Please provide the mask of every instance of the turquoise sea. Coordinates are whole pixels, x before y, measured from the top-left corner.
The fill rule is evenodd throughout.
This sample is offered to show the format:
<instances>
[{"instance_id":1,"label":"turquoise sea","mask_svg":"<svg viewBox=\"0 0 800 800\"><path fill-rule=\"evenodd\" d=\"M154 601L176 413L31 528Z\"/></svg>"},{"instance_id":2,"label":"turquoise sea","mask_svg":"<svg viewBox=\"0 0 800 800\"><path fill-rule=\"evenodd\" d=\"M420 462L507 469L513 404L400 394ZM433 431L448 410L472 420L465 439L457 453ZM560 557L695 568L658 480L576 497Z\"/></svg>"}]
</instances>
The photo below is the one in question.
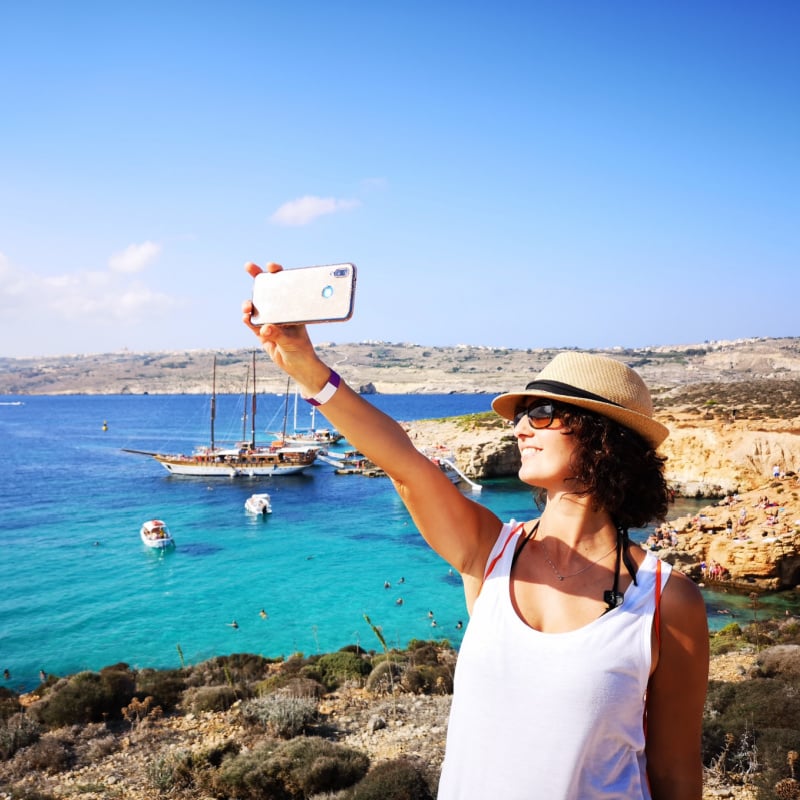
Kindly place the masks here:
<instances>
[{"instance_id":1,"label":"turquoise sea","mask_svg":"<svg viewBox=\"0 0 800 800\"><path fill-rule=\"evenodd\" d=\"M4 453L0 492L0 664L12 676L2 684L19 691L37 685L39 671L62 675L124 661L135 667L174 667L237 651L273 656L326 652L357 642L372 650L381 645L363 617L366 613L391 645L405 646L411 638L445 638L458 647L466 617L460 582L445 563L426 547L387 479L337 475L322 462L302 475L273 478L206 479L171 476L151 458L121 452L123 448L184 452L209 441L209 400L199 396L0 396L0 437ZM398 419L411 420L489 410L490 395L375 395L368 399ZM530 491L515 480L486 482L480 499L503 518L527 518L535 513ZM747 598L707 593L710 625L717 628L738 617L745 621L753 615ZM222 396L217 399L216 440L241 439L243 398ZM166 520L178 544L173 552L159 553L144 548L137 533L143 521L155 517ZM282 397L262 396L259 403L259 431L281 429L284 405ZM269 491L274 513L256 519L244 512L244 500L254 491ZM761 609L799 610L796 596L763 599ZM308 426L308 409L302 402L297 427ZM697 502L683 501L676 514L698 507Z\"/></svg>"}]
</instances>

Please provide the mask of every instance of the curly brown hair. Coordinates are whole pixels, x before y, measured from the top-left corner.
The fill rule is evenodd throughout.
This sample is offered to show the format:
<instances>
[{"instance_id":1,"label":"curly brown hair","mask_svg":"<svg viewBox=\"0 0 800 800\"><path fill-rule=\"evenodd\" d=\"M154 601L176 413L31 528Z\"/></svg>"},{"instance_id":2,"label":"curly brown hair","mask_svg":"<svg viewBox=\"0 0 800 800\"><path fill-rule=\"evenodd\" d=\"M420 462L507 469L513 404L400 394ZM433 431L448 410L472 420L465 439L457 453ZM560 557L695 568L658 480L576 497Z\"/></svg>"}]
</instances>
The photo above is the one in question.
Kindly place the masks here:
<instances>
[{"instance_id":1,"label":"curly brown hair","mask_svg":"<svg viewBox=\"0 0 800 800\"><path fill-rule=\"evenodd\" d=\"M574 471L575 493L581 496L591 496L596 508L607 511L620 528L643 527L649 523L663 520L666 516L671 497L664 475L665 458L659 455L639 434L601 415L579 407L553 402L556 417L563 422L568 433L576 438L576 446L571 459L571 466ZM540 504L545 498L540 491L536 496Z\"/></svg>"}]
</instances>

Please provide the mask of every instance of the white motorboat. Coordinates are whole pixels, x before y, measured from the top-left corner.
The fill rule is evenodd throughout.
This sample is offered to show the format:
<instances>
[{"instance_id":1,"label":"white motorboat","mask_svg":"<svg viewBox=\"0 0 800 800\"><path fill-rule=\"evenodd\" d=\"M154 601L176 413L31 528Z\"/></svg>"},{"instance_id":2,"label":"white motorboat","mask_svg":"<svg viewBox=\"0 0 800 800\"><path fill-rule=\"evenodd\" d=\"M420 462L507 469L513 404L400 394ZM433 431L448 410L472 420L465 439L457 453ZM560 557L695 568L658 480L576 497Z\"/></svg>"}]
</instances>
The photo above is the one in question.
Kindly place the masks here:
<instances>
[{"instance_id":1,"label":"white motorboat","mask_svg":"<svg viewBox=\"0 0 800 800\"><path fill-rule=\"evenodd\" d=\"M473 481L468 477L456 466L454 454L446 448L439 446L435 448L418 448L432 463L439 467L443 474L453 483L457 485L468 485L473 492L481 492L482 488L479 484Z\"/></svg>"},{"instance_id":2,"label":"white motorboat","mask_svg":"<svg viewBox=\"0 0 800 800\"><path fill-rule=\"evenodd\" d=\"M271 500L269 493L253 493L245 502L244 507L249 513L261 515L272 513Z\"/></svg>"},{"instance_id":3,"label":"white motorboat","mask_svg":"<svg viewBox=\"0 0 800 800\"><path fill-rule=\"evenodd\" d=\"M159 549L165 549L174 545L175 543L173 538L167 527L166 523L161 520L154 519L145 522L140 529L140 536L144 544L150 548Z\"/></svg>"}]
</instances>

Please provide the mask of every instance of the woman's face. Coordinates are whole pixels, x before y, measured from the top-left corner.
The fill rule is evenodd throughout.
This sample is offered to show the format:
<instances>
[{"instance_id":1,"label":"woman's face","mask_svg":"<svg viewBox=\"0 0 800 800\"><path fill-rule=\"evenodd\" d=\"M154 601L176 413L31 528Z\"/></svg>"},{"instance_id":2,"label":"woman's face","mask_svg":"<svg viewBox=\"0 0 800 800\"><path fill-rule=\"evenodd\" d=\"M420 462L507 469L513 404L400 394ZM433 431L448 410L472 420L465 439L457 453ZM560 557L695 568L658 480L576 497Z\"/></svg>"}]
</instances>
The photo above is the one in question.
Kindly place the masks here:
<instances>
[{"instance_id":1,"label":"woman's face","mask_svg":"<svg viewBox=\"0 0 800 800\"><path fill-rule=\"evenodd\" d=\"M576 445L574 438L557 415L557 410L545 400L534 399L519 410L515 418L514 430L521 456L520 479L527 484L543 488L549 491L565 490L569 488L567 481L574 476L570 464L570 460Z\"/></svg>"}]
</instances>

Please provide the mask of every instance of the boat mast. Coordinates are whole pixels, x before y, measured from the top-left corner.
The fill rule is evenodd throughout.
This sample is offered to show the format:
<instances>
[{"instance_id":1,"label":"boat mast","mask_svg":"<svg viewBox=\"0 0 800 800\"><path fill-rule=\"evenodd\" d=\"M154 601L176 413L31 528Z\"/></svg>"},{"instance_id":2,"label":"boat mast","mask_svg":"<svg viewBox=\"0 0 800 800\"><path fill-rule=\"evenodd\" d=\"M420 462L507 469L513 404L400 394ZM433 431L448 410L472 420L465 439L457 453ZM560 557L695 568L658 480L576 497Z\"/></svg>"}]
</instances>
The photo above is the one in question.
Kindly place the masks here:
<instances>
[{"instance_id":1,"label":"boat mast","mask_svg":"<svg viewBox=\"0 0 800 800\"><path fill-rule=\"evenodd\" d=\"M255 450L256 424L256 409L257 405L256 392L256 354L253 350L252 357L252 362L253 384L252 397L251 401L252 405L251 412L251 449Z\"/></svg>"},{"instance_id":2,"label":"boat mast","mask_svg":"<svg viewBox=\"0 0 800 800\"><path fill-rule=\"evenodd\" d=\"M242 441L246 440L246 430L248 413L247 408L250 369L248 364L246 376L246 380L244 393L243 416Z\"/></svg>"},{"instance_id":3,"label":"boat mast","mask_svg":"<svg viewBox=\"0 0 800 800\"><path fill-rule=\"evenodd\" d=\"M210 414L210 439L211 451L213 452L215 448L214 426L216 411L216 354L213 361L212 378L211 416Z\"/></svg>"},{"instance_id":4,"label":"boat mast","mask_svg":"<svg viewBox=\"0 0 800 800\"><path fill-rule=\"evenodd\" d=\"M290 385L290 378L287 378L287 383L285 395L284 413L283 422L282 435L283 445L286 441L286 433L288 414L289 393Z\"/></svg>"}]
</instances>

